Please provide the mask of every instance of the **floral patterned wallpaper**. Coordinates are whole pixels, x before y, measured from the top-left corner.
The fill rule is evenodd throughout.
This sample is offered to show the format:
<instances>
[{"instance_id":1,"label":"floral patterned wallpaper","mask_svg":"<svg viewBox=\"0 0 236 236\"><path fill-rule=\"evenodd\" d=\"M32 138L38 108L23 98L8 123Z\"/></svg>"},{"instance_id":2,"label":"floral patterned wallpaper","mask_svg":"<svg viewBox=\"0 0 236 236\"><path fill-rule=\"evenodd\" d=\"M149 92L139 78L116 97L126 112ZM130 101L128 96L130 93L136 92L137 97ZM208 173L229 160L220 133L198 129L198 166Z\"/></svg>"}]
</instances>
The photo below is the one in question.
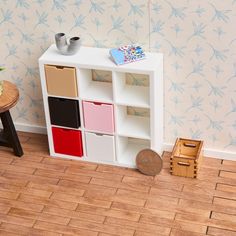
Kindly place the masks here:
<instances>
[{"instance_id":1,"label":"floral patterned wallpaper","mask_svg":"<svg viewBox=\"0 0 236 236\"><path fill-rule=\"evenodd\" d=\"M85 46L104 47L114 47L133 42L138 42L148 51L164 53L165 107L165 143L173 143L177 136L204 140L207 148L230 152L236 152L236 33L235 29L236 15L236 0L146 0L0 0L0 34L1 38L0 49L1 54L0 65L6 67L6 70L0 73L0 79L7 79L17 84L21 94L20 102L12 111L15 122L31 125L45 126L38 66L38 58L54 41L54 34L58 32L64 32L68 35L81 37Z\"/></svg>"}]
</instances>

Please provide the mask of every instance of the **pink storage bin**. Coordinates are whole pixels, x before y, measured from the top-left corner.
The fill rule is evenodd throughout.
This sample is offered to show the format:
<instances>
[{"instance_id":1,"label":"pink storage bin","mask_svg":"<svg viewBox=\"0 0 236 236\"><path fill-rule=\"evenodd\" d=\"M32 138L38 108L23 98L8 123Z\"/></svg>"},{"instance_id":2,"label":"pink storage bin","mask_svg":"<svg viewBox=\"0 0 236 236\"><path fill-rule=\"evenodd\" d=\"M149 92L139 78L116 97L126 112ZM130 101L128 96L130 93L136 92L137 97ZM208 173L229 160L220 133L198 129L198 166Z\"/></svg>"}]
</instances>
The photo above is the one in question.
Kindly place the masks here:
<instances>
[{"instance_id":1,"label":"pink storage bin","mask_svg":"<svg viewBox=\"0 0 236 236\"><path fill-rule=\"evenodd\" d=\"M83 109L84 121L84 125L87 130L98 132L114 134L114 124L113 105L111 104L99 103L95 102L83 101Z\"/></svg>"}]
</instances>

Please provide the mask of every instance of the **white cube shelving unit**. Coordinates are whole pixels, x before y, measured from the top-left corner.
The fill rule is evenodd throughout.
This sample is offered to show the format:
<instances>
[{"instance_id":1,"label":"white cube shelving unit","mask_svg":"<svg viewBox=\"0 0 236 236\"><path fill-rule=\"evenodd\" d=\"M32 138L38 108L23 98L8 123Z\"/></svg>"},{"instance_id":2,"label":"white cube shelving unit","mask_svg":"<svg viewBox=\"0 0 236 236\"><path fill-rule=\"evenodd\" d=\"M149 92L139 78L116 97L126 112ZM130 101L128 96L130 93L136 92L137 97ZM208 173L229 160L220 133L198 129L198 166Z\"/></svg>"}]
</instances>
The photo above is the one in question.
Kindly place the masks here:
<instances>
[{"instance_id":1,"label":"white cube shelving unit","mask_svg":"<svg viewBox=\"0 0 236 236\"><path fill-rule=\"evenodd\" d=\"M117 66L111 59L109 55L109 49L86 47L81 47L79 51L75 55L69 56L62 56L57 50L54 44L39 58L39 65L48 137L49 145L50 155L54 157L59 157L103 163L129 167L135 167L135 159L139 151L146 148L150 148L160 154L162 153L163 139L163 55L159 53L146 53L146 59L128 64ZM72 99L78 102L80 114L78 114L80 126L71 129L72 133L80 131L83 150L83 155L79 157L56 152L54 146L52 127L65 130L66 133L67 126L53 125L51 122L48 101L49 97L62 98L54 105L59 106L64 99ZM83 101L98 104L110 104L113 108L113 112L114 132L109 133L95 130L87 130L84 124L85 117L83 111ZM63 68L67 68L71 75L75 74L75 79L71 79L74 83L77 94L76 96L65 95L65 96L57 95L56 90L53 85L57 86L57 76L59 75L61 83L65 86L64 90L67 89L65 85L66 77L61 79L60 72ZM94 80L92 75L95 71L107 73L110 78L110 81ZM51 94L47 84L49 81L55 91ZM55 78L51 75L55 69ZM71 115L67 112L61 115ZM49 73L45 70L49 67ZM74 73L70 71L74 69ZM130 82L130 78L134 80ZM51 78L46 78L50 75Z\"/></svg>"}]
</instances>

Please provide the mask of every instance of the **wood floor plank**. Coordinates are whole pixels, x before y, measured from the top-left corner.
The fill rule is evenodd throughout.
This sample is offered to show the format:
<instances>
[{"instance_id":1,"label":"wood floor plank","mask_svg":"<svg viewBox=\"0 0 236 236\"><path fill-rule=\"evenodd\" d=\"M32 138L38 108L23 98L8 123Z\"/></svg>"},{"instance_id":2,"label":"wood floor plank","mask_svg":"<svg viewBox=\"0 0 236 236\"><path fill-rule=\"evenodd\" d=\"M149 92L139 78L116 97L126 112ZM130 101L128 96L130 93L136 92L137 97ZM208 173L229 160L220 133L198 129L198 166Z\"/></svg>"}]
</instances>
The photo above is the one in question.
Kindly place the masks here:
<instances>
[{"instance_id":1,"label":"wood floor plank","mask_svg":"<svg viewBox=\"0 0 236 236\"><path fill-rule=\"evenodd\" d=\"M129 229L125 227L121 227L118 225L99 224L95 223L90 223L85 221L75 220L74 219L70 221L69 226L70 226L87 230L92 229L95 231L100 232L113 234L121 236L133 236L134 232L134 230L133 229Z\"/></svg>"},{"instance_id":2,"label":"wood floor plank","mask_svg":"<svg viewBox=\"0 0 236 236\"><path fill-rule=\"evenodd\" d=\"M48 157L43 159L42 163L47 164L54 165L61 165L67 167L72 167L79 168L87 170L96 170L97 168L97 164L93 163L86 162L73 160L58 158L54 158Z\"/></svg>"},{"instance_id":3,"label":"wood floor plank","mask_svg":"<svg viewBox=\"0 0 236 236\"><path fill-rule=\"evenodd\" d=\"M216 236L236 236L236 228L234 231L222 229L213 227L208 227L208 230L207 235Z\"/></svg>"},{"instance_id":4,"label":"wood floor plank","mask_svg":"<svg viewBox=\"0 0 236 236\"><path fill-rule=\"evenodd\" d=\"M80 204L77 209L77 211L81 212L85 212L89 214L93 214L105 216L109 216L111 217L124 219L134 221L138 221L140 217L140 214L130 211L125 210L121 210L111 209L112 208L106 209L104 208L91 206Z\"/></svg>"},{"instance_id":5,"label":"wood floor plank","mask_svg":"<svg viewBox=\"0 0 236 236\"><path fill-rule=\"evenodd\" d=\"M99 215L94 214L96 213L90 214L86 213L78 210L79 208L78 209L77 207L77 211L73 211L64 209L47 206L43 209L43 212L53 215L67 217L73 219L81 219L87 221L95 222L99 223L103 223L105 219L105 216Z\"/></svg>"},{"instance_id":6,"label":"wood floor plank","mask_svg":"<svg viewBox=\"0 0 236 236\"><path fill-rule=\"evenodd\" d=\"M230 192L235 193L236 191L236 185L229 185L218 183L217 182L216 189L217 190L226 192Z\"/></svg>"},{"instance_id":7,"label":"wood floor plank","mask_svg":"<svg viewBox=\"0 0 236 236\"><path fill-rule=\"evenodd\" d=\"M169 235L170 233L171 228L165 226L161 226L149 224L142 223L138 222L128 221L126 220L109 217L107 217L105 221L105 224L112 225L114 225L118 227L122 227L122 228L126 227L130 229L135 230L142 232L151 233L155 235L156 233L161 232L163 236L164 235Z\"/></svg>"},{"instance_id":8,"label":"wood floor plank","mask_svg":"<svg viewBox=\"0 0 236 236\"><path fill-rule=\"evenodd\" d=\"M203 236L207 234L202 234L194 232L181 230L177 229L172 229L171 232L170 236Z\"/></svg>"},{"instance_id":9,"label":"wood floor plank","mask_svg":"<svg viewBox=\"0 0 236 236\"><path fill-rule=\"evenodd\" d=\"M225 221L214 219L205 218L200 216L193 215L187 214L180 214L178 212L175 218L176 220L181 221L189 222L190 223L197 222L197 224L207 226L216 227L229 230L235 230L236 228L236 223L232 222Z\"/></svg>"},{"instance_id":10,"label":"wood floor plank","mask_svg":"<svg viewBox=\"0 0 236 236\"><path fill-rule=\"evenodd\" d=\"M210 218L214 219L223 220L230 222L232 222L236 223L236 215L222 213L216 212L213 211Z\"/></svg>"},{"instance_id":11,"label":"wood floor plank","mask_svg":"<svg viewBox=\"0 0 236 236\"><path fill-rule=\"evenodd\" d=\"M89 183L91 179L91 177L87 176L80 176L72 174L61 172L56 171L48 170L37 169L34 174L34 175L39 176L51 178L57 178L66 180L70 180L83 183Z\"/></svg>"},{"instance_id":12,"label":"wood floor plank","mask_svg":"<svg viewBox=\"0 0 236 236\"><path fill-rule=\"evenodd\" d=\"M141 206L137 206L129 204L117 202L113 202L111 206L112 209L123 210L133 212L135 212L139 214L146 215L156 216L160 216L164 218L170 219L174 219L175 215L175 212L171 211L172 210L168 211L169 210L165 208L165 210L155 209L149 208L145 208Z\"/></svg>"},{"instance_id":13,"label":"wood floor plank","mask_svg":"<svg viewBox=\"0 0 236 236\"><path fill-rule=\"evenodd\" d=\"M225 198L218 197L214 197L213 200L213 204L216 204L221 205L227 207L227 206L230 207L234 208L236 211L236 200L233 200Z\"/></svg>"},{"instance_id":14,"label":"wood floor plank","mask_svg":"<svg viewBox=\"0 0 236 236\"><path fill-rule=\"evenodd\" d=\"M40 197L33 197L30 195L24 194L20 194L19 198L17 199L20 201L28 203L26 204L30 203L43 205L52 206L58 207L63 209L74 210L76 209L78 204L77 203L60 200L55 199L51 199Z\"/></svg>"},{"instance_id":15,"label":"wood floor plank","mask_svg":"<svg viewBox=\"0 0 236 236\"><path fill-rule=\"evenodd\" d=\"M13 224L22 225L28 227L32 227L34 225L35 221L34 219L30 219L22 217L18 217L9 215L1 214L0 212L0 222L10 223Z\"/></svg>"},{"instance_id":16,"label":"wood floor plank","mask_svg":"<svg viewBox=\"0 0 236 236\"><path fill-rule=\"evenodd\" d=\"M144 205L146 201L145 199L141 199L133 197L134 196L115 194L110 194L105 192L101 193L101 191L97 191L87 190L84 195L85 197L92 198L100 200L104 200L112 202L121 202L131 204L138 206L144 206Z\"/></svg>"},{"instance_id":17,"label":"wood floor plank","mask_svg":"<svg viewBox=\"0 0 236 236\"><path fill-rule=\"evenodd\" d=\"M60 193L54 193L51 197L51 199L60 200L58 201L62 200L67 202L85 204L96 206L98 206L106 208L110 208L112 202L103 200L99 200L92 198L84 197L80 197L72 195Z\"/></svg>"},{"instance_id":18,"label":"wood floor plank","mask_svg":"<svg viewBox=\"0 0 236 236\"><path fill-rule=\"evenodd\" d=\"M65 172L66 173L75 175L84 176L98 178L107 179L111 179L115 181L121 181L123 177L123 175L116 174L112 173L101 172L94 170L87 170L77 167L68 167Z\"/></svg>"},{"instance_id":19,"label":"wood floor plank","mask_svg":"<svg viewBox=\"0 0 236 236\"><path fill-rule=\"evenodd\" d=\"M207 227L202 225L194 224L177 220L172 220L160 217L154 216L141 215L140 222L142 223L159 225L160 226L165 225L166 227L170 227L170 228L183 230L192 232L201 233L206 233Z\"/></svg>"},{"instance_id":20,"label":"wood floor plank","mask_svg":"<svg viewBox=\"0 0 236 236\"><path fill-rule=\"evenodd\" d=\"M93 228L85 229L80 229L73 227L60 225L58 224L49 223L47 222L37 221L34 226L35 229L39 229L44 230L51 232L55 232L60 233L64 235L84 236L97 236L98 234L97 232L93 231L90 230Z\"/></svg>"},{"instance_id":21,"label":"wood floor plank","mask_svg":"<svg viewBox=\"0 0 236 236\"><path fill-rule=\"evenodd\" d=\"M70 219L71 218L67 217L57 216L45 213L40 213L26 210L17 208L11 208L9 212L8 211L8 215L14 216L27 218L37 220L44 221L52 223L58 223L56 224L66 225L69 223Z\"/></svg>"},{"instance_id":22,"label":"wood floor plank","mask_svg":"<svg viewBox=\"0 0 236 236\"><path fill-rule=\"evenodd\" d=\"M219 176L223 178L228 178L236 180L236 172L226 171L221 170Z\"/></svg>"},{"instance_id":23,"label":"wood floor plank","mask_svg":"<svg viewBox=\"0 0 236 236\"><path fill-rule=\"evenodd\" d=\"M49 184L45 185L46 184L40 184L29 182L27 186L28 188L41 191L51 192L57 192L66 193L78 196L82 196L84 194L85 190L77 188L66 187L53 184ZM38 196L40 196L39 194Z\"/></svg>"},{"instance_id":24,"label":"wood floor plank","mask_svg":"<svg viewBox=\"0 0 236 236\"><path fill-rule=\"evenodd\" d=\"M139 185L126 183L110 180L101 179L97 178L92 178L90 183L93 184L104 186L125 189L133 191L145 192L149 192L150 187L140 184Z\"/></svg>"},{"instance_id":25,"label":"wood floor plank","mask_svg":"<svg viewBox=\"0 0 236 236\"><path fill-rule=\"evenodd\" d=\"M17 159L13 161L11 165L20 167L25 167L37 169L50 170L60 172L64 172L66 168L67 167L65 167L61 165L53 164L54 165L48 164L35 162L27 160L27 161L23 159L19 160L20 159Z\"/></svg>"},{"instance_id":26,"label":"wood floor plank","mask_svg":"<svg viewBox=\"0 0 236 236\"><path fill-rule=\"evenodd\" d=\"M14 171L5 171L3 175L4 177L9 178L13 180L17 179L24 180L28 182L29 181L36 183L48 184L57 184L59 180L58 178L50 178L38 176L26 174L13 172Z\"/></svg>"},{"instance_id":27,"label":"wood floor plank","mask_svg":"<svg viewBox=\"0 0 236 236\"><path fill-rule=\"evenodd\" d=\"M16 233L17 235L28 236L61 236L63 235L55 232L51 232L42 230L35 229L31 227L27 227L13 224L6 223L2 223L0 226L0 229L4 231L5 232L12 233Z\"/></svg>"}]
</instances>

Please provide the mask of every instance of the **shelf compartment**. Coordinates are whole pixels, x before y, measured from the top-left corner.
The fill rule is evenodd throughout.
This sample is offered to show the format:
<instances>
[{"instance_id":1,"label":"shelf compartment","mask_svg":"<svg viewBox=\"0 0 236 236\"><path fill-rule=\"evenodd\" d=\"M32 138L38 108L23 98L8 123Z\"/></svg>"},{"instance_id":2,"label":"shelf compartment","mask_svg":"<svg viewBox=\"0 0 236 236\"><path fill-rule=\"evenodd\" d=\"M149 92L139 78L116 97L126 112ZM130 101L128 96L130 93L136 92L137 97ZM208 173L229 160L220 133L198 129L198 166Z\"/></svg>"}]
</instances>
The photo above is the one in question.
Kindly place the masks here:
<instances>
[{"instance_id":1,"label":"shelf compartment","mask_svg":"<svg viewBox=\"0 0 236 236\"><path fill-rule=\"evenodd\" d=\"M86 147L86 151L88 159L92 161L95 161L109 163L113 163L115 159L115 141L114 136L110 135L101 134L89 132L85 132Z\"/></svg>"},{"instance_id":2,"label":"shelf compartment","mask_svg":"<svg viewBox=\"0 0 236 236\"><path fill-rule=\"evenodd\" d=\"M76 69L72 67L68 67L52 65L44 65L46 81L47 89L48 94L52 95L70 97L77 97L78 95L77 88Z\"/></svg>"},{"instance_id":3,"label":"shelf compartment","mask_svg":"<svg viewBox=\"0 0 236 236\"><path fill-rule=\"evenodd\" d=\"M139 152L144 149L149 148L150 148L150 140L140 139L135 138L118 136L117 143L117 159L118 163L128 166L133 167L137 166L136 165L136 157Z\"/></svg>"},{"instance_id":4,"label":"shelf compartment","mask_svg":"<svg viewBox=\"0 0 236 236\"><path fill-rule=\"evenodd\" d=\"M55 153L57 153L75 156L82 157L83 155L82 135L80 130L64 129L65 128L52 127L52 132L54 148Z\"/></svg>"},{"instance_id":5,"label":"shelf compartment","mask_svg":"<svg viewBox=\"0 0 236 236\"><path fill-rule=\"evenodd\" d=\"M108 103L110 103L113 101L113 97L111 73L110 71L105 71L89 69L79 69L79 83L80 95L83 100L90 100Z\"/></svg>"},{"instance_id":6,"label":"shelf compartment","mask_svg":"<svg viewBox=\"0 0 236 236\"><path fill-rule=\"evenodd\" d=\"M97 102L83 101L83 105L84 125L86 130L90 130L90 131L106 133L113 134L114 132L114 124L113 105L111 104L99 103Z\"/></svg>"},{"instance_id":7,"label":"shelf compartment","mask_svg":"<svg viewBox=\"0 0 236 236\"><path fill-rule=\"evenodd\" d=\"M150 102L149 81L149 77L148 75L128 73L114 72L114 76L116 79L116 100L117 104L123 104L121 105L128 104L134 106L149 108L150 106Z\"/></svg>"},{"instance_id":8,"label":"shelf compartment","mask_svg":"<svg viewBox=\"0 0 236 236\"><path fill-rule=\"evenodd\" d=\"M133 107L129 106L117 106L117 114L116 112L117 118L117 122L116 120L117 126L117 132L119 135L137 138L150 139L150 118L149 109Z\"/></svg>"},{"instance_id":9,"label":"shelf compartment","mask_svg":"<svg viewBox=\"0 0 236 236\"><path fill-rule=\"evenodd\" d=\"M69 127L74 128L79 128L80 126L79 104L77 100L60 98L56 97L48 97L49 112L50 116L51 124L53 125Z\"/></svg>"}]
</instances>

